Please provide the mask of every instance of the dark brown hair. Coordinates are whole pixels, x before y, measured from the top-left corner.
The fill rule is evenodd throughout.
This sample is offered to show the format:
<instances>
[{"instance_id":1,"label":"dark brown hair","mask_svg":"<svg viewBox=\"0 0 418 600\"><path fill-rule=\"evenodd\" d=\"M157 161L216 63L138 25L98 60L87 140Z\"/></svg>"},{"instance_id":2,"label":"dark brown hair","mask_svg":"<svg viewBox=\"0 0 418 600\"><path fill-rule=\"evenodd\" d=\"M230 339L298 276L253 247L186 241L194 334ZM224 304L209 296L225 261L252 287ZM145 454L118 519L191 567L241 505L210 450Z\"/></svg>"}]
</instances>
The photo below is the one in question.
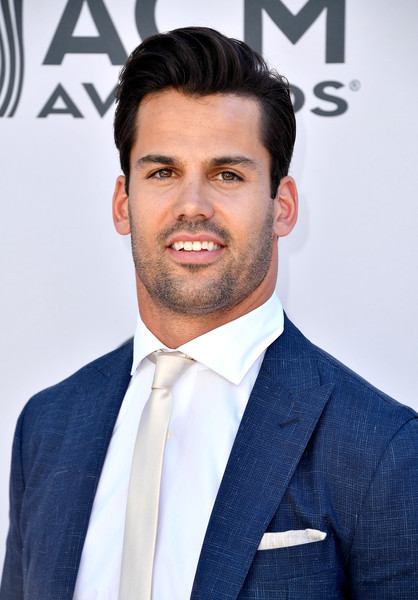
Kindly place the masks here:
<instances>
[{"instance_id":1,"label":"dark brown hair","mask_svg":"<svg viewBox=\"0 0 418 600\"><path fill-rule=\"evenodd\" d=\"M217 93L231 93L256 99L259 103L261 111L261 123L260 140L271 155L271 195L275 197L280 179L288 173L296 134L296 123L287 80L275 71L270 69L262 57L242 41L226 37L213 29L200 27L187 27L149 37L133 51L121 71L116 92L117 105L114 123L115 142L119 151L121 166L126 178L126 189L129 183L131 150L135 141L137 112L141 101L148 94L171 87L188 95L204 96Z\"/></svg>"}]
</instances>

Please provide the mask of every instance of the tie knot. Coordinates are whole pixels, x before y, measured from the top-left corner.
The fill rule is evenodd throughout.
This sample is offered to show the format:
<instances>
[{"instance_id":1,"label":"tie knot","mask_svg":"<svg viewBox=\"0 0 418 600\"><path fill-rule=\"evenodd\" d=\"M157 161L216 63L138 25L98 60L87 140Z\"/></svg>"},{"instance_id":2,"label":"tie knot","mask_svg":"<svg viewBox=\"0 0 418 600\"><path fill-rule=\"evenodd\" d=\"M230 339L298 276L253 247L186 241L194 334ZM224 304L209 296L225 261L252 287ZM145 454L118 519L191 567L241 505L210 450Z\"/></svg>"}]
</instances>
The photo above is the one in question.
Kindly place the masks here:
<instances>
[{"instance_id":1,"label":"tie knot","mask_svg":"<svg viewBox=\"0 0 418 600\"><path fill-rule=\"evenodd\" d=\"M191 364L195 360L178 351L173 352L159 351L155 353L156 359L156 366L152 385L152 389L171 388L174 384Z\"/></svg>"}]
</instances>

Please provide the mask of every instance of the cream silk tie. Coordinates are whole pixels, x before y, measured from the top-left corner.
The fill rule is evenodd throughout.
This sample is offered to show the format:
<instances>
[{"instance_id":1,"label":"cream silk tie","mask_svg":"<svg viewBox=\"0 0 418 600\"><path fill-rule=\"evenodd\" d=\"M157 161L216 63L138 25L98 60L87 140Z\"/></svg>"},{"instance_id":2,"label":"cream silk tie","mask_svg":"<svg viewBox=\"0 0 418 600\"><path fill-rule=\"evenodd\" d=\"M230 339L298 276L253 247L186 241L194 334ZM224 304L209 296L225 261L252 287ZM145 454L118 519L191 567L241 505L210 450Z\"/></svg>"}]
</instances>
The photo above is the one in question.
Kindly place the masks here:
<instances>
[{"instance_id":1,"label":"cream silk tie","mask_svg":"<svg viewBox=\"0 0 418 600\"><path fill-rule=\"evenodd\" d=\"M160 487L164 451L172 405L172 395L171 388L184 371L192 364L193 360L182 353L157 351L156 356L156 365L151 394L144 407L137 433L131 470L126 515L119 600L150 600L155 546L157 530Z\"/></svg>"}]
</instances>

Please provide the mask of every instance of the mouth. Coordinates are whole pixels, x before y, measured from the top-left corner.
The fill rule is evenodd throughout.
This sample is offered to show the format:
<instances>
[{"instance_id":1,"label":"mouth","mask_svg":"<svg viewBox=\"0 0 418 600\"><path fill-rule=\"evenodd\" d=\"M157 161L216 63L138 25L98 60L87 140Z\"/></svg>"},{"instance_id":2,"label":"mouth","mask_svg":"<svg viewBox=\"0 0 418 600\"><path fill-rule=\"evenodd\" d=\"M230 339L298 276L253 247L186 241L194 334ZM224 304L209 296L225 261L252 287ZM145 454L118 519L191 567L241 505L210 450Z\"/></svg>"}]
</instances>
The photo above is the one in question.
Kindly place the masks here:
<instances>
[{"instance_id":1,"label":"mouth","mask_svg":"<svg viewBox=\"0 0 418 600\"><path fill-rule=\"evenodd\" d=\"M184 265L209 265L218 260L225 250L226 246L222 243L220 239L212 234L202 232L194 235L184 232L178 233L167 240L167 250L175 262Z\"/></svg>"},{"instance_id":2,"label":"mouth","mask_svg":"<svg viewBox=\"0 0 418 600\"><path fill-rule=\"evenodd\" d=\"M221 245L211 240L195 241L183 240L178 240L171 244L169 247L176 251L191 252L198 252L205 251L212 252L221 249L222 247Z\"/></svg>"}]
</instances>

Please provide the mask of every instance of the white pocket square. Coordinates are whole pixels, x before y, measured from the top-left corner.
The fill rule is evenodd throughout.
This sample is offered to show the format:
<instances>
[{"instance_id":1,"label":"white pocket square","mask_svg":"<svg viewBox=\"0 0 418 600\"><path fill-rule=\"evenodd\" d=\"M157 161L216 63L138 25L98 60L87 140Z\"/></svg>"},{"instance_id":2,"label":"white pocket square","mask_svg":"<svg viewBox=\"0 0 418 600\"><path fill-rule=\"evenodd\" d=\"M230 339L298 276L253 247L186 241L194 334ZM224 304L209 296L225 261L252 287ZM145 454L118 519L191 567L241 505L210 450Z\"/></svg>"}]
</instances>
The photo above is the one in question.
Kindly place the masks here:
<instances>
[{"instance_id":1,"label":"white pocket square","mask_svg":"<svg viewBox=\"0 0 418 600\"><path fill-rule=\"evenodd\" d=\"M305 544L324 540L327 534L318 530L310 529L306 529L304 530L291 530L283 532L268 532L263 535L258 550L265 550L281 548Z\"/></svg>"}]
</instances>

